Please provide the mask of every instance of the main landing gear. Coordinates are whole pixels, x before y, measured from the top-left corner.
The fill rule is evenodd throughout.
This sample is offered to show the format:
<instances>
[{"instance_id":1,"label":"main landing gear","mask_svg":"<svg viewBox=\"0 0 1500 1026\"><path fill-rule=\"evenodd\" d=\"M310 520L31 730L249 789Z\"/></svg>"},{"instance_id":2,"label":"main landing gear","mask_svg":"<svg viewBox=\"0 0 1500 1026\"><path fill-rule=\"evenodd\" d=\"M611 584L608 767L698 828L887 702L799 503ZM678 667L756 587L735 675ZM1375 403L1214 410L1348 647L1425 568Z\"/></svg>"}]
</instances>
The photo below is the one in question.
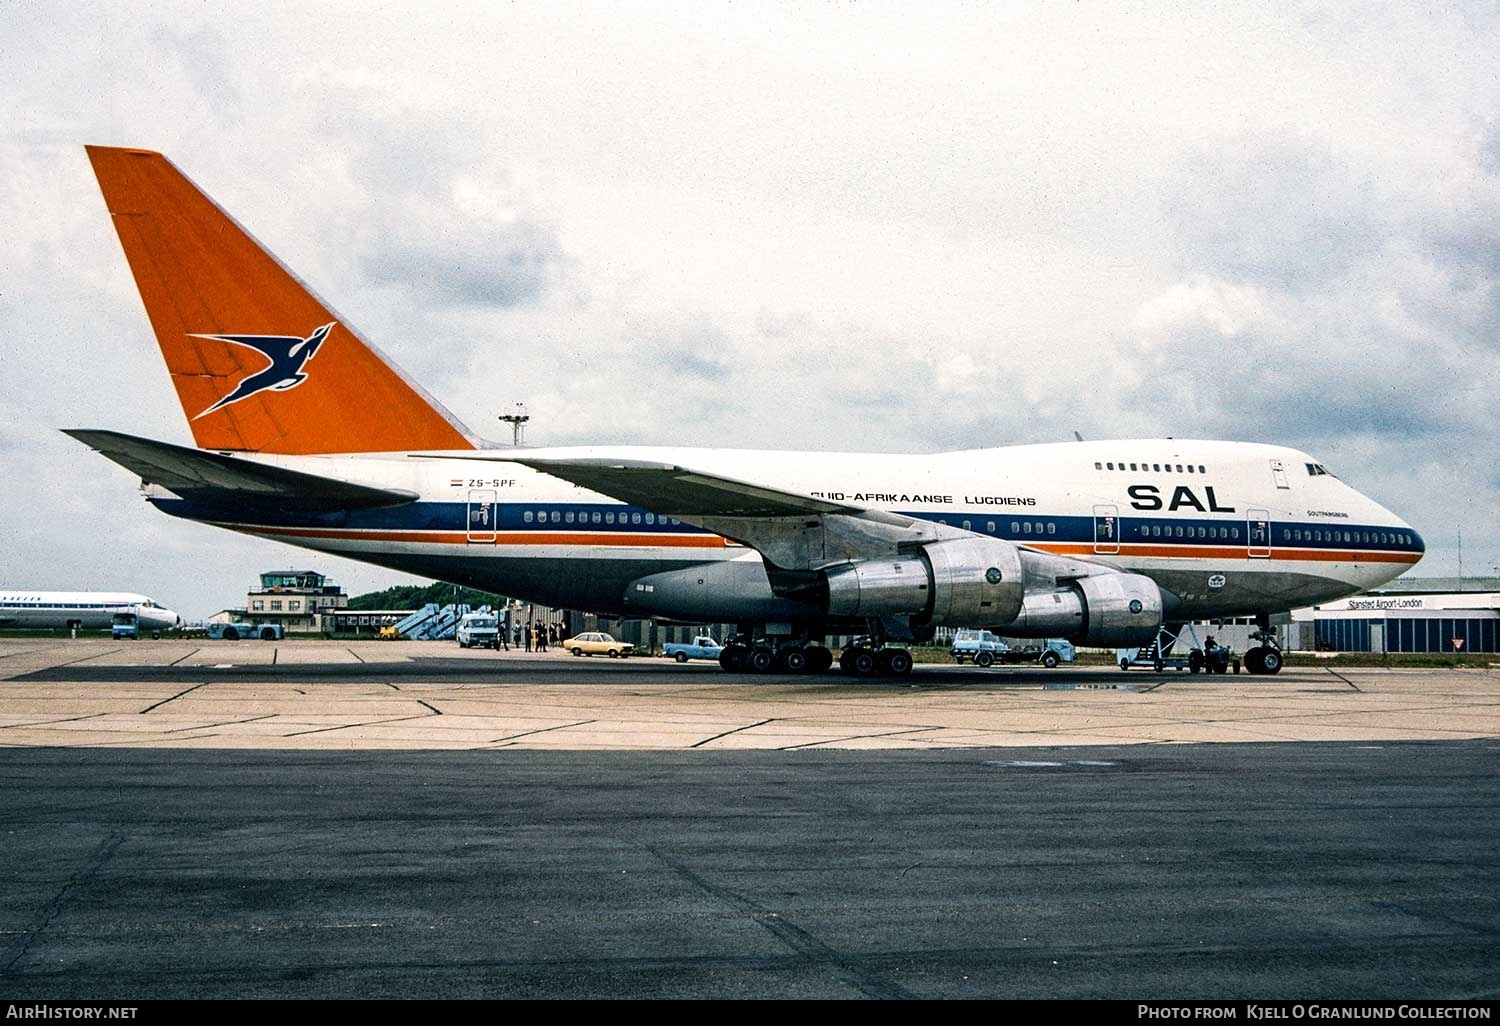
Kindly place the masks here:
<instances>
[{"instance_id":1,"label":"main landing gear","mask_svg":"<svg viewBox=\"0 0 1500 1026\"><path fill-rule=\"evenodd\" d=\"M792 674L821 674L830 671L834 661L833 652L822 643L821 633L815 631L799 637L772 638L742 625L738 634L727 642L719 658L721 668L733 672ZM887 645L879 630L869 636L860 638L844 648L838 660L840 670L846 675L858 677L903 677L911 674L914 661L908 649Z\"/></svg>"},{"instance_id":2,"label":"main landing gear","mask_svg":"<svg viewBox=\"0 0 1500 1026\"><path fill-rule=\"evenodd\" d=\"M724 646L719 658L720 665L725 670L733 672L794 674L816 674L826 672L834 662L832 652L822 644L803 641L788 642L778 646L766 639L750 640L737 636Z\"/></svg>"}]
</instances>

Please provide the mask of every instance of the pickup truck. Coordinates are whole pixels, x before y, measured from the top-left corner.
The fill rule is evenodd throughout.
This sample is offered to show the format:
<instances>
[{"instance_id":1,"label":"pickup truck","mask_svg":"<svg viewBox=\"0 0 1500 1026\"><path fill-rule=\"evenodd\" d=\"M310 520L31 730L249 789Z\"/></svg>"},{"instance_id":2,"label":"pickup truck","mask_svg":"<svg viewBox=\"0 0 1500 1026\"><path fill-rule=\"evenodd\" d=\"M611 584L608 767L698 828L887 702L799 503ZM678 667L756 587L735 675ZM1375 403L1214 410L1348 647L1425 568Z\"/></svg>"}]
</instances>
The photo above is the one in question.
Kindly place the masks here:
<instances>
[{"instance_id":1,"label":"pickup truck","mask_svg":"<svg viewBox=\"0 0 1500 1026\"><path fill-rule=\"evenodd\" d=\"M718 660L723 648L712 636L696 636L691 643L669 643L664 646L664 655L672 658L681 664L691 659Z\"/></svg>"},{"instance_id":2,"label":"pickup truck","mask_svg":"<svg viewBox=\"0 0 1500 1026\"><path fill-rule=\"evenodd\" d=\"M280 640L284 634L284 628L277 624L264 624L258 625L247 622L233 622L229 623L212 623L207 626L207 638L215 640L239 640L243 638L259 638L263 640Z\"/></svg>"},{"instance_id":3,"label":"pickup truck","mask_svg":"<svg viewBox=\"0 0 1500 1026\"><path fill-rule=\"evenodd\" d=\"M1062 662L1073 662L1076 658L1076 653L1073 645L1064 639L1047 639L1041 641L1025 643L1019 646L1012 645L998 660L1005 663L1039 663L1050 670Z\"/></svg>"}]
</instances>

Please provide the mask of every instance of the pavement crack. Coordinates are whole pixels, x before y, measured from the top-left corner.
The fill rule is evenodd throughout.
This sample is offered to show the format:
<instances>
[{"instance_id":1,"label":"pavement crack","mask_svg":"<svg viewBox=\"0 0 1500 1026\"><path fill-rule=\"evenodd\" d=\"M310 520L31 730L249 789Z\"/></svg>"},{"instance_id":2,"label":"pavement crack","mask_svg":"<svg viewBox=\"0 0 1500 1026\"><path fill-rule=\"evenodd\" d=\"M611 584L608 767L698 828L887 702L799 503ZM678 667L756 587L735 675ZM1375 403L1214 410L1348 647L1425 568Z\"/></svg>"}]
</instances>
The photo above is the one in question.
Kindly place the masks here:
<instances>
[{"instance_id":1,"label":"pavement crack","mask_svg":"<svg viewBox=\"0 0 1500 1026\"><path fill-rule=\"evenodd\" d=\"M24 931L15 954L6 961L3 972L8 975L27 953L32 945L60 914L62 906L70 890L94 875L111 859L115 852L125 841L125 834L111 833L97 848L90 862L78 870L64 882L58 891L41 909L38 922Z\"/></svg>"},{"instance_id":2,"label":"pavement crack","mask_svg":"<svg viewBox=\"0 0 1500 1026\"><path fill-rule=\"evenodd\" d=\"M419 704L430 710L436 715L444 715L441 711L427 701L418 699L418 704Z\"/></svg>"},{"instance_id":3,"label":"pavement crack","mask_svg":"<svg viewBox=\"0 0 1500 1026\"><path fill-rule=\"evenodd\" d=\"M916 997L894 981L830 947L807 931L778 913L762 907L748 897L712 883L680 861L652 845L646 844L645 849L684 880L723 903L746 915L752 922L766 930L803 960L826 970L867 997L889 999L910 999Z\"/></svg>"},{"instance_id":4,"label":"pavement crack","mask_svg":"<svg viewBox=\"0 0 1500 1026\"><path fill-rule=\"evenodd\" d=\"M366 662L360 655L351 648L345 648L358 662L362 663Z\"/></svg>"},{"instance_id":5,"label":"pavement crack","mask_svg":"<svg viewBox=\"0 0 1500 1026\"><path fill-rule=\"evenodd\" d=\"M882 732L840 736L833 738L781 747L777 751L791 751L829 745L835 745L857 740L881 738L920 733L943 729L937 726L929 726ZM1044 730L1028 731L1021 733L1044 732L1049 732Z\"/></svg>"},{"instance_id":6,"label":"pavement crack","mask_svg":"<svg viewBox=\"0 0 1500 1026\"><path fill-rule=\"evenodd\" d=\"M699 748L709 743L739 732L775 722L776 718L768 718L757 722L738 727L732 729L702 740L690 746L690 748Z\"/></svg>"},{"instance_id":7,"label":"pavement crack","mask_svg":"<svg viewBox=\"0 0 1500 1026\"><path fill-rule=\"evenodd\" d=\"M206 685L205 683L200 683L184 690L172 696L154 704L140 711L140 715L147 714L160 707L186 695Z\"/></svg>"},{"instance_id":8,"label":"pavement crack","mask_svg":"<svg viewBox=\"0 0 1500 1026\"><path fill-rule=\"evenodd\" d=\"M1357 692L1363 692L1360 688L1347 678L1330 667L1325 667L1326 671L1347 684Z\"/></svg>"},{"instance_id":9,"label":"pavement crack","mask_svg":"<svg viewBox=\"0 0 1500 1026\"><path fill-rule=\"evenodd\" d=\"M169 667L174 667L195 655L203 649L199 648L194 648L193 650L168 664Z\"/></svg>"},{"instance_id":10,"label":"pavement crack","mask_svg":"<svg viewBox=\"0 0 1500 1026\"><path fill-rule=\"evenodd\" d=\"M597 721L591 719L569 723L502 736L488 743L492 745L502 741L512 741L519 738L562 729L590 724Z\"/></svg>"}]
</instances>

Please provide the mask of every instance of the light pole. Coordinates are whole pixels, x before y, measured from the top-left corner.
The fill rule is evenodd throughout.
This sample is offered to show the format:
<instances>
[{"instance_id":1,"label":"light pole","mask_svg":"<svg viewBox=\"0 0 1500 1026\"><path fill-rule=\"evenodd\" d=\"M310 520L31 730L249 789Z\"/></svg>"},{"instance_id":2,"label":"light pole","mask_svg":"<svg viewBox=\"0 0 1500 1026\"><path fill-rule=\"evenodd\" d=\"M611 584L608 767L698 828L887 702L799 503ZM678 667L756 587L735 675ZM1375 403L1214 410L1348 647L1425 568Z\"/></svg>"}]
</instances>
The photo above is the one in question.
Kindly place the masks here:
<instances>
[{"instance_id":1,"label":"light pole","mask_svg":"<svg viewBox=\"0 0 1500 1026\"><path fill-rule=\"evenodd\" d=\"M513 446L518 447L522 445L524 437L524 425L529 419L524 402L516 402L513 412L499 415L498 419L511 424L513 429Z\"/></svg>"}]
</instances>

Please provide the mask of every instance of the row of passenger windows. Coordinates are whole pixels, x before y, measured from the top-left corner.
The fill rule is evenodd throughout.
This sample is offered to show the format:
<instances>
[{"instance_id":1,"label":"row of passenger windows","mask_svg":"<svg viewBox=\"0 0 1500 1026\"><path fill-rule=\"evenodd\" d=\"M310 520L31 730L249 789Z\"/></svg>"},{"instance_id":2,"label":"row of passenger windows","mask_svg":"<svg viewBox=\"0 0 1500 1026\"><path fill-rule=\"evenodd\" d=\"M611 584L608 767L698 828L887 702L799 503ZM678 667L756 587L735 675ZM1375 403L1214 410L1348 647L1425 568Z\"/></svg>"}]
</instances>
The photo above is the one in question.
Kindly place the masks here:
<instances>
[{"instance_id":1,"label":"row of passenger windows","mask_svg":"<svg viewBox=\"0 0 1500 1026\"><path fill-rule=\"evenodd\" d=\"M1011 521L1009 526L1012 535L1022 534L1051 535L1056 535L1056 523L1049 521L1023 522ZM997 530L997 525L995 521L986 521L983 529L985 533L994 534ZM976 530L970 520L964 520L959 524L963 530L970 531ZM936 522L945 525L949 522L943 517Z\"/></svg>"},{"instance_id":2,"label":"row of passenger windows","mask_svg":"<svg viewBox=\"0 0 1500 1026\"><path fill-rule=\"evenodd\" d=\"M1207 469L1202 465L1193 465L1150 463L1143 462L1137 463L1122 462L1095 462L1096 470L1126 471L1155 472L1172 472L1194 474L1205 474Z\"/></svg>"},{"instance_id":3,"label":"row of passenger windows","mask_svg":"<svg viewBox=\"0 0 1500 1026\"><path fill-rule=\"evenodd\" d=\"M61 603L0 601L0 607L7 608L37 608L60 609L92 609L96 608L117 609L130 609L130 603Z\"/></svg>"},{"instance_id":4,"label":"row of passenger windows","mask_svg":"<svg viewBox=\"0 0 1500 1026\"><path fill-rule=\"evenodd\" d=\"M1281 541L1301 541L1342 543L1351 544L1411 545L1413 540L1411 535L1404 533L1372 532L1368 531L1347 531L1281 528Z\"/></svg>"},{"instance_id":5,"label":"row of passenger windows","mask_svg":"<svg viewBox=\"0 0 1500 1026\"><path fill-rule=\"evenodd\" d=\"M1162 538L1192 538L1216 540L1238 540L1240 536L1240 528L1236 526L1220 526L1168 525L1138 525L1135 532L1139 537Z\"/></svg>"},{"instance_id":6,"label":"row of passenger windows","mask_svg":"<svg viewBox=\"0 0 1500 1026\"><path fill-rule=\"evenodd\" d=\"M523 523L582 524L631 525L680 524L680 520L648 512L620 513L611 512L563 511L528 510L523 512Z\"/></svg>"}]
</instances>

